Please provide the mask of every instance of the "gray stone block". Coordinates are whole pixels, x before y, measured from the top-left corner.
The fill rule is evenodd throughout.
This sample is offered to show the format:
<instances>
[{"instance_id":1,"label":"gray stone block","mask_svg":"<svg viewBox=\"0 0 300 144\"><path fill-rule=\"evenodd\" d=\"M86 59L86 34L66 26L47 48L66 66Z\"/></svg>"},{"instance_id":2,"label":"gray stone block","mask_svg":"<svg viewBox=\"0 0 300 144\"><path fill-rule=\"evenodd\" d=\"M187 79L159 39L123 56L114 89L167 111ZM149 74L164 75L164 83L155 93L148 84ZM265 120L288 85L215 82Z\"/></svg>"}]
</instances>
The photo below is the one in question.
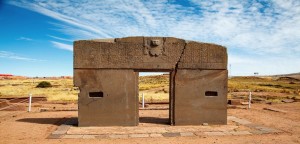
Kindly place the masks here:
<instances>
[{"instance_id":1,"label":"gray stone block","mask_svg":"<svg viewBox=\"0 0 300 144\"><path fill-rule=\"evenodd\" d=\"M251 122L247 120L236 118L231 121L233 121L238 123L242 125L246 125L251 124Z\"/></svg>"},{"instance_id":2,"label":"gray stone block","mask_svg":"<svg viewBox=\"0 0 300 144\"><path fill-rule=\"evenodd\" d=\"M165 137L176 137L181 136L180 133L163 133L162 135Z\"/></svg>"},{"instance_id":3,"label":"gray stone block","mask_svg":"<svg viewBox=\"0 0 300 144\"><path fill-rule=\"evenodd\" d=\"M46 138L49 139L58 139L62 138L63 135L61 134L51 134Z\"/></svg>"},{"instance_id":4,"label":"gray stone block","mask_svg":"<svg viewBox=\"0 0 300 144\"><path fill-rule=\"evenodd\" d=\"M116 125L121 126L134 126L138 125L138 98L137 94L138 90L138 77L133 70L75 70L75 85L80 86L80 91L78 101L78 116L79 126L112 126ZM93 93L100 97L93 97L91 96Z\"/></svg>"},{"instance_id":5,"label":"gray stone block","mask_svg":"<svg viewBox=\"0 0 300 144\"><path fill-rule=\"evenodd\" d=\"M202 123L217 124L227 124L227 104L227 51L225 47L219 45L213 44L190 41L188 42L182 39L167 37L126 37L106 40L102 39L94 40L82 40L74 42L74 84L80 88L78 103L78 126L134 126L138 125L138 72L145 71L161 71L170 72L170 125L201 125Z\"/></svg>"},{"instance_id":6,"label":"gray stone block","mask_svg":"<svg viewBox=\"0 0 300 144\"><path fill-rule=\"evenodd\" d=\"M61 138L66 139L79 139L83 138L83 135L63 135L63 137Z\"/></svg>"},{"instance_id":7,"label":"gray stone block","mask_svg":"<svg viewBox=\"0 0 300 144\"><path fill-rule=\"evenodd\" d=\"M232 131L228 133L231 133L229 134L236 135L250 135L252 134L248 131Z\"/></svg>"},{"instance_id":8,"label":"gray stone block","mask_svg":"<svg viewBox=\"0 0 300 144\"><path fill-rule=\"evenodd\" d=\"M191 132L181 132L180 135L184 137L196 136L195 135L195 134Z\"/></svg>"},{"instance_id":9,"label":"gray stone block","mask_svg":"<svg viewBox=\"0 0 300 144\"><path fill-rule=\"evenodd\" d=\"M61 125L57 128L58 129L51 134L65 134L68 130L70 127L69 125Z\"/></svg>"},{"instance_id":10,"label":"gray stone block","mask_svg":"<svg viewBox=\"0 0 300 144\"><path fill-rule=\"evenodd\" d=\"M112 134L114 135L109 135L109 138L114 138L119 139L124 138L128 138L128 135L124 134L125 135L118 135Z\"/></svg>"},{"instance_id":11,"label":"gray stone block","mask_svg":"<svg viewBox=\"0 0 300 144\"><path fill-rule=\"evenodd\" d=\"M149 134L130 134L129 137L136 138L144 138L149 137Z\"/></svg>"},{"instance_id":12,"label":"gray stone block","mask_svg":"<svg viewBox=\"0 0 300 144\"><path fill-rule=\"evenodd\" d=\"M227 70L184 70L178 69L175 79L175 116L174 120L176 125L202 125L203 123L214 124L227 124Z\"/></svg>"}]
</instances>

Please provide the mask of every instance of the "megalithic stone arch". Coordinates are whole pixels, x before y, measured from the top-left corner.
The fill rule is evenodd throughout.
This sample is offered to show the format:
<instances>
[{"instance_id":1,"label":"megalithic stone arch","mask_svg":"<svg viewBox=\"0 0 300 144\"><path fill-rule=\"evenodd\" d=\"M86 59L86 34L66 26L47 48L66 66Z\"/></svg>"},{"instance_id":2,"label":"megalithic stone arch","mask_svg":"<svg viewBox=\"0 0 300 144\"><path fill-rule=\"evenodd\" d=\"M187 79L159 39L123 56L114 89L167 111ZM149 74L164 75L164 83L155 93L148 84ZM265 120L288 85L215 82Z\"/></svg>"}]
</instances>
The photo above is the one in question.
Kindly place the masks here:
<instances>
[{"instance_id":1,"label":"megalithic stone arch","mask_svg":"<svg viewBox=\"0 0 300 144\"><path fill-rule=\"evenodd\" d=\"M74 41L74 84L80 88L78 103L78 116L79 126L133 126L138 125L139 120L138 111L138 72L145 71L163 71L170 72L170 125L199 125L203 123L218 124L227 124L227 81L228 77L227 66L227 51L225 47L219 45L185 40L171 37L126 37L124 38L88 40Z\"/></svg>"}]
</instances>

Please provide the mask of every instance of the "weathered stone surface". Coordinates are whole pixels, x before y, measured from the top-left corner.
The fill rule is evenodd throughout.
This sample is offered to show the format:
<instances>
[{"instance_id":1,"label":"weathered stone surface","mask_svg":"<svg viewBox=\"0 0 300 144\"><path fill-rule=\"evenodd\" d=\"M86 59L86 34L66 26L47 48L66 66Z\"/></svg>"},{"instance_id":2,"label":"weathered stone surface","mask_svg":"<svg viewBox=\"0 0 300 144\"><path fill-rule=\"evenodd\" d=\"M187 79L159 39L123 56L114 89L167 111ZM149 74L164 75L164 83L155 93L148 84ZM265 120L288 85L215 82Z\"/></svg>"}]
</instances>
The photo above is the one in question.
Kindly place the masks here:
<instances>
[{"instance_id":1,"label":"weathered stone surface","mask_svg":"<svg viewBox=\"0 0 300 144\"><path fill-rule=\"evenodd\" d=\"M51 139L59 139L63 137L63 135L61 134L51 134L46 138Z\"/></svg>"},{"instance_id":2,"label":"weathered stone surface","mask_svg":"<svg viewBox=\"0 0 300 144\"><path fill-rule=\"evenodd\" d=\"M61 138L66 139L79 139L83 138L83 135L65 135Z\"/></svg>"},{"instance_id":3,"label":"weathered stone surface","mask_svg":"<svg viewBox=\"0 0 300 144\"><path fill-rule=\"evenodd\" d=\"M136 138L144 138L149 137L149 134L130 134L129 137Z\"/></svg>"},{"instance_id":4,"label":"weathered stone surface","mask_svg":"<svg viewBox=\"0 0 300 144\"><path fill-rule=\"evenodd\" d=\"M113 38L111 39L93 39L90 41L101 42L114 43L115 41L115 39Z\"/></svg>"},{"instance_id":5,"label":"weathered stone surface","mask_svg":"<svg viewBox=\"0 0 300 144\"><path fill-rule=\"evenodd\" d=\"M62 125L58 127L57 130L52 133L53 134L65 134L68 130L70 127L69 125Z\"/></svg>"},{"instance_id":6,"label":"weathered stone surface","mask_svg":"<svg viewBox=\"0 0 300 144\"><path fill-rule=\"evenodd\" d=\"M128 38L116 39L115 43L102 42L92 41L76 41L74 47L74 68L117 68L148 69L174 69L180 57L185 45L184 41L179 41L171 40L167 43L163 43L163 38L154 38L155 40L159 40L162 42L157 48L146 43L151 43L150 39L144 41L144 37L138 37L136 38Z\"/></svg>"},{"instance_id":7,"label":"weathered stone surface","mask_svg":"<svg viewBox=\"0 0 300 144\"><path fill-rule=\"evenodd\" d=\"M180 136L180 133L163 133L162 135L165 137L176 137Z\"/></svg>"},{"instance_id":8,"label":"weathered stone surface","mask_svg":"<svg viewBox=\"0 0 300 144\"><path fill-rule=\"evenodd\" d=\"M110 126L106 127L72 127L68 130L67 134L75 134L94 135L101 135L114 134L118 135L127 134L134 134L153 133L165 133L169 131L164 127L113 127L115 126L109 127Z\"/></svg>"},{"instance_id":9,"label":"weathered stone surface","mask_svg":"<svg viewBox=\"0 0 300 144\"><path fill-rule=\"evenodd\" d=\"M123 38L117 38L114 40L118 43L136 43L143 44L144 42L144 37L127 37Z\"/></svg>"},{"instance_id":10,"label":"weathered stone surface","mask_svg":"<svg viewBox=\"0 0 300 144\"><path fill-rule=\"evenodd\" d=\"M229 134L236 135L250 135L252 134L248 131L232 131L228 133L231 133Z\"/></svg>"},{"instance_id":11,"label":"weathered stone surface","mask_svg":"<svg viewBox=\"0 0 300 144\"><path fill-rule=\"evenodd\" d=\"M247 125L251 124L251 122L247 120L241 119L234 117L236 118L232 118L231 120L242 125Z\"/></svg>"},{"instance_id":12,"label":"weathered stone surface","mask_svg":"<svg viewBox=\"0 0 300 144\"><path fill-rule=\"evenodd\" d=\"M188 69L192 68L207 69L227 69L227 53L226 48L218 45L205 43L193 42L188 42L185 47L184 51L179 63L178 68L183 68Z\"/></svg>"},{"instance_id":13,"label":"weathered stone surface","mask_svg":"<svg viewBox=\"0 0 300 144\"><path fill-rule=\"evenodd\" d=\"M175 79L175 120L175 125L200 125L204 123L215 124L226 124L227 122L227 70L178 70ZM209 96L214 95L216 96Z\"/></svg>"},{"instance_id":14,"label":"weathered stone surface","mask_svg":"<svg viewBox=\"0 0 300 144\"><path fill-rule=\"evenodd\" d=\"M178 68L187 68L192 69L196 68L203 69L227 69L227 55L226 48L218 45L205 43L191 42L186 43L185 40L168 37L128 37L126 38L118 38L114 40L110 39L105 41L105 39L95 40L86 40L76 41L74 45L74 68L113 68L152 69L160 70L175 69L176 64L178 63ZM152 43L156 41L156 44Z\"/></svg>"},{"instance_id":15,"label":"weathered stone surface","mask_svg":"<svg viewBox=\"0 0 300 144\"><path fill-rule=\"evenodd\" d=\"M78 118L79 126L133 126L138 124L138 72L145 71L163 71L170 72L170 124L175 125L201 125L202 123L217 124L226 124L226 118L227 110L226 106L227 98L227 53L225 47L213 44L203 43L168 37L128 37L124 38L87 40L82 40L74 42L74 84L80 88L78 107Z\"/></svg>"},{"instance_id":16,"label":"weathered stone surface","mask_svg":"<svg viewBox=\"0 0 300 144\"><path fill-rule=\"evenodd\" d=\"M179 134L182 136L185 137L195 136L195 134L191 132L183 132Z\"/></svg>"},{"instance_id":17,"label":"weathered stone surface","mask_svg":"<svg viewBox=\"0 0 300 144\"><path fill-rule=\"evenodd\" d=\"M80 87L79 99L78 105L79 107L78 112L78 116L79 126L110 126L117 125L130 126L134 126L138 124L138 98L137 94L138 88L138 77L133 70L75 70L74 77L74 81L75 85ZM91 97L89 96L91 92L101 92L104 97Z\"/></svg>"},{"instance_id":18,"label":"weathered stone surface","mask_svg":"<svg viewBox=\"0 0 300 144\"><path fill-rule=\"evenodd\" d=\"M202 136L207 135L203 133L205 132L200 132L202 131L198 132L193 133L197 136Z\"/></svg>"}]
</instances>

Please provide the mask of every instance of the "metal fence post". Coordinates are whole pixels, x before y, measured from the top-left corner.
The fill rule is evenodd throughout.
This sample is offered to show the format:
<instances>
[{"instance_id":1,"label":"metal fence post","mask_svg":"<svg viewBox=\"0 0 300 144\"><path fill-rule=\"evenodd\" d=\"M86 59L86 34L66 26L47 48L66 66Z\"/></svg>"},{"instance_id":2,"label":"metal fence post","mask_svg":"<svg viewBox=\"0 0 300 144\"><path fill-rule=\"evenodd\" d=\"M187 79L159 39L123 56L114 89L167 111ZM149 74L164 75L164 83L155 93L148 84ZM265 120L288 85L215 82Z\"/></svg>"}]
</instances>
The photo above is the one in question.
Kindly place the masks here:
<instances>
[{"instance_id":1,"label":"metal fence post","mask_svg":"<svg viewBox=\"0 0 300 144\"><path fill-rule=\"evenodd\" d=\"M144 93L142 93L142 108L146 107L145 106Z\"/></svg>"},{"instance_id":2,"label":"metal fence post","mask_svg":"<svg viewBox=\"0 0 300 144\"><path fill-rule=\"evenodd\" d=\"M32 111L31 110L32 97L32 94L29 94L29 101L28 112Z\"/></svg>"},{"instance_id":3,"label":"metal fence post","mask_svg":"<svg viewBox=\"0 0 300 144\"><path fill-rule=\"evenodd\" d=\"M250 90L249 97L249 102L248 107L250 110L251 106L252 94L252 92Z\"/></svg>"}]
</instances>

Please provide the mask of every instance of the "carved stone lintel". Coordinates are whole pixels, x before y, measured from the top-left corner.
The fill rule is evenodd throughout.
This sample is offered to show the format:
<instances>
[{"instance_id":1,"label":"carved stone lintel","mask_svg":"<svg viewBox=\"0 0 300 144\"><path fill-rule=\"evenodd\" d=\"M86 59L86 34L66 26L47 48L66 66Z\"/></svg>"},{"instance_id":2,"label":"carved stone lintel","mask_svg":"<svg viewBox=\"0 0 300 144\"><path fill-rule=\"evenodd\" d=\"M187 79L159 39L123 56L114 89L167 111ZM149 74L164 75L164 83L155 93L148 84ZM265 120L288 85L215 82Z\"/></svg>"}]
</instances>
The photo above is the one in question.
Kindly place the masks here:
<instances>
[{"instance_id":1,"label":"carved stone lintel","mask_svg":"<svg viewBox=\"0 0 300 144\"><path fill-rule=\"evenodd\" d=\"M154 56L156 57L162 54L163 54L163 45L161 41L162 40L155 39L151 39L153 40L145 40L144 43L145 48L144 49L144 54L147 55L149 54L150 56Z\"/></svg>"}]
</instances>

